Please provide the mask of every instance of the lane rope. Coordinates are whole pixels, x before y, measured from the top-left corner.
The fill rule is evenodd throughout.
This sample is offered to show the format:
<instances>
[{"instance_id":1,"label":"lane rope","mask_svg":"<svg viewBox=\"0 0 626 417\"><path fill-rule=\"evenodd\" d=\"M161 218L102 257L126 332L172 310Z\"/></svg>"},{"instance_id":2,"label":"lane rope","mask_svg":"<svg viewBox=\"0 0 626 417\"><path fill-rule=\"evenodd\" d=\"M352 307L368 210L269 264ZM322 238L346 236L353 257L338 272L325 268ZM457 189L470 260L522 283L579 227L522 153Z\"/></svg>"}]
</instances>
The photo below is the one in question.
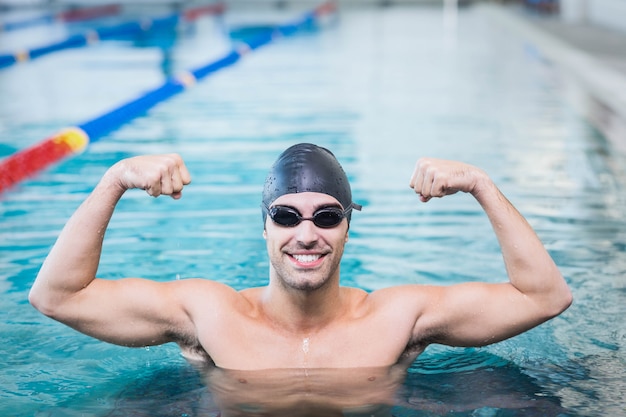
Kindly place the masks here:
<instances>
[{"instance_id":1,"label":"lane rope","mask_svg":"<svg viewBox=\"0 0 626 417\"><path fill-rule=\"evenodd\" d=\"M0 54L0 69L31 60L49 54L71 48L77 48L91 45L101 40L113 39L122 36L138 36L150 30L157 30L168 27L174 27L182 21L190 22L195 20L204 15L211 14L220 14L224 12L225 8L224 3L218 3L207 6L202 6L190 9L185 11L154 19L142 19L135 21L124 22L117 25L87 30L83 33L72 35L63 40L25 51L21 51L5 54Z\"/></svg>"},{"instance_id":2,"label":"lane rope","mask_svg":"<svg viewBox=\"0 0 626 417\"><path fill-rule=\"evenodd\" d=\"M160 86L100 116L73 127L69 127L34 145L18 152L0 161L0 194L23 180L60 161L65 158L84 151L90 143L96 142L118 128L139 116L146 114L148 110L165 100L190 88L201 80L219 70L232 65L245 55L258 48L284 36L288 36L315 23L318 18L335 11L335 7L330 7L325 3L305 15L297 21L278 26L255 36L233 47L231 51L221 58L194 69L183 71L171 77Z\"/></svg>"}]
</instances>

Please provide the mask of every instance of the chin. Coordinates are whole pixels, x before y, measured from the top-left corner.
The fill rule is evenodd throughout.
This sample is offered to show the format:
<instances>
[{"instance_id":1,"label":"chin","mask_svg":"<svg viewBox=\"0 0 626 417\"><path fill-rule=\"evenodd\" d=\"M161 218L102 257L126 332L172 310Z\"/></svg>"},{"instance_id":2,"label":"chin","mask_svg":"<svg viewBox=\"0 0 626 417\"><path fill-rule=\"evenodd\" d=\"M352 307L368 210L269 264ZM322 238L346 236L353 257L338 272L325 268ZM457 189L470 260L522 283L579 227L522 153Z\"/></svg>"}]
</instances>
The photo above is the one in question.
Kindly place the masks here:
<instances>
[{"instance_id":1,"label":"chin","mask_svg":"<svg viewBox=\"0 0 626 417\"><path fill-rule=\"evenodd\" d=\"M289 287L296 290L300 291L311 292L318 290L323 287L324 287L324 282L320 283L306 282L300 282L298 283L293 283L289 284Z\"/></svg>"},{"instance_id":2,"label":"chin","mask_svg":"<svg viewBox=\"0 0 626 417\"><path fill-rule=\"evenodd\" d=\"M328 284L328 280L313 281L304 279L302 280L289 280L285 281L286 286L295 290L302 291L310 292L318 290L322 288Z\"/></svg>"}]
</instances>

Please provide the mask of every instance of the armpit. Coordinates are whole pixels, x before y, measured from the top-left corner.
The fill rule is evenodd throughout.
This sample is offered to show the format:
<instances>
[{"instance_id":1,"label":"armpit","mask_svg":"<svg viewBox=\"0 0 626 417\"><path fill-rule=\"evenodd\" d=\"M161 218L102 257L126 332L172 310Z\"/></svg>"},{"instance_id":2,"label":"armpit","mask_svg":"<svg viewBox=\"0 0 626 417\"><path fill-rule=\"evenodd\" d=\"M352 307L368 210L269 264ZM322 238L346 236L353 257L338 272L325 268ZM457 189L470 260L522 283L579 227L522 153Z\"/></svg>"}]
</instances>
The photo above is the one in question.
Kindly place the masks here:
<instances>
[{"instance_id":1,"label":"armpit","mask_svg":"<svg viewBox=\"0 0 626 417\"><path fill-rule=\"evenodd\" d=\"M420 341L415 341L411 340L404 350L398 360L398 363L405 363L409 364L413 362L421 353L423 353L427 346L428 345Z\"/></svg>"},{"instance_id":2,"label":"armpit","mask_svg":"<svg viewBox=\"0 0 626 417\"><path fill-rule=\"evenodd\" d=\"M183 357L187 360L191 362L196 364L207 365L215 365L211 357L202 346L198 344L195 346L184 346L179 344Z\"/></svg>"},{"instance_id":3,"label":"armpit","mask_svg":"<svg viewBox=\"0 0 626 417\"><path fill-rule=\"evenodd\" d=\"M188 361L196 363L209 364L214 364L213 360L197 338L189 336L185 337L178 334L171 338L178 344L182 354Z\"/></svg>"}]
</instances>

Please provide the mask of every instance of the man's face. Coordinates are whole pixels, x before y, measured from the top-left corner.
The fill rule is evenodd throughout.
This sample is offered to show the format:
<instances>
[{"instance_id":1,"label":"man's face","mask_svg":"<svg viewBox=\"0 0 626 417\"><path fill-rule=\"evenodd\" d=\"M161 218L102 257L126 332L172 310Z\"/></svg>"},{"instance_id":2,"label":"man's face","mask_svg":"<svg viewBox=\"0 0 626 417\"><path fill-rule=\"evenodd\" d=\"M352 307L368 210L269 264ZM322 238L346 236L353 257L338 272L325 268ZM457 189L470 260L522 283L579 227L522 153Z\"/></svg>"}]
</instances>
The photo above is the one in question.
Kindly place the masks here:
<instances>
[{"instance_id":1,"label":"man's face","mask_svg":"<svg viewBox=\"0 0 626 417\"><path fill-rule=\"evenodd\" d=\"M320 228L311 221L305 220L292 227L287 227L276 224L267 216L264 233L271 265L270 278L287 288L303 291L312 291L320 288L330 281L339 281L339 266L345 243L348 239L348 222L344 218L338 226L330 228ZM342 208L338 201L333 197L322 193L305 192L294 194L286 194L276 199L270 207L283 206L292 208L305 218L311 218L319 210L326 207L335 207Z\"/></svg>"}]
</instances>

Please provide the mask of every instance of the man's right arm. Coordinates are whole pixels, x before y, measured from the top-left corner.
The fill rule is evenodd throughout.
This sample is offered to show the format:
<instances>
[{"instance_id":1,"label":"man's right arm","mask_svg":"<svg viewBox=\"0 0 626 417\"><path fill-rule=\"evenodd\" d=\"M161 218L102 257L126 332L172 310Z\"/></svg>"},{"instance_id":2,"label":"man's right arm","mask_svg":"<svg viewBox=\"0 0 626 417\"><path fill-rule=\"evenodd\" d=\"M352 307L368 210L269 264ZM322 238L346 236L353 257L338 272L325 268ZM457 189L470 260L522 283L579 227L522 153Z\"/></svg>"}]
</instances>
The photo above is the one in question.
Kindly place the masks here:
<instances>
[{"instance_id":1,"label":"man's right arm","mask_svg":"<svg viewBox=\"0 0 626 417\"><path fill-rule=\"evenodd\" d=\"M190 182L190 176L181 158L177 155L161 155L131 158L119 162L110 168L93 191L68 221L44 263L29 294L29 300L39 311L84 333L114 343L131 346L152 345L171 341L176 332L189 328L192 324L180 301L182 291L188 282L158 283L143 279L101 280L96 277L105 232L117 203L126 190L133 188L144 189L151 196L168 195L180 199L183 186Z\"/></svg>"}]
</instances>

